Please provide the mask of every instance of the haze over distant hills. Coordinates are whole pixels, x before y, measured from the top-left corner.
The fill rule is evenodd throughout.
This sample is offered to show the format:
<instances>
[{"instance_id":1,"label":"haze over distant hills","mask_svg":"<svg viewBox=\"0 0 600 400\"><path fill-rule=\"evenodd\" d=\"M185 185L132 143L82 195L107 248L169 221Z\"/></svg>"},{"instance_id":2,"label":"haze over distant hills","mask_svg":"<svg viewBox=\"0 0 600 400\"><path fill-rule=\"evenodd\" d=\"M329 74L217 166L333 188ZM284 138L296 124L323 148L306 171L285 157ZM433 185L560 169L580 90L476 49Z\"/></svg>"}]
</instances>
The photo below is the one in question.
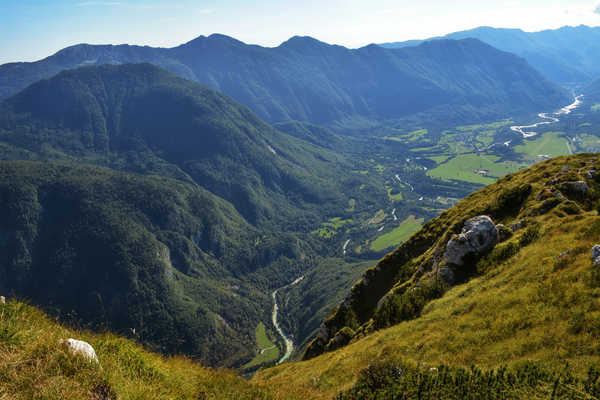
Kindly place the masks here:
<instances>
[{"instance_id":1,"label":"haze over distant hills","mask_svg":"<svg viewBox=\"0 0 600 400\"><path fill-rule=\"evenodd\" d=\"M116 46L75 45L37 62L0 65L0 98L6 98L41 78L49 77L63 70L86 65L110 63L150 62L186 78L195 80L224 93L249 107L267 122L282 122L296 120L322 124L329 124L357 117L371 119L395 119L422 112L469 115L472 119L491 118L508 113L526 113L551 108L568 101L566 93L548 81L521 59L473 39L457 41L438 41L403 49L387 49L374 45L355 50L324 43L309 37L294 37L274 49L245 44L222 34L198 38L178 47L167 49L122 45Z\"/></svg>"},{"instance_id":2,"label":"haze over distant hills","mask_svg":"<svg viewBox=\"0 0 600 400\"><path fill-rule=\"evenodd\" d=\"M380 44L386 48L401 48L418 45L424 42L442 38L449 39L455 39L476 38L501 50L516 54L526 59L532 66L555 82L566 83L585 82L600 76L600 27L590 27L582 25L575 27L564 27L554 30L546 30L538 32L525 32L520 29L512 29L485 27L451 33L442 37L438 37L422 40L413 40L401 42L393 42Z\"/></svg>"}]
</instances>

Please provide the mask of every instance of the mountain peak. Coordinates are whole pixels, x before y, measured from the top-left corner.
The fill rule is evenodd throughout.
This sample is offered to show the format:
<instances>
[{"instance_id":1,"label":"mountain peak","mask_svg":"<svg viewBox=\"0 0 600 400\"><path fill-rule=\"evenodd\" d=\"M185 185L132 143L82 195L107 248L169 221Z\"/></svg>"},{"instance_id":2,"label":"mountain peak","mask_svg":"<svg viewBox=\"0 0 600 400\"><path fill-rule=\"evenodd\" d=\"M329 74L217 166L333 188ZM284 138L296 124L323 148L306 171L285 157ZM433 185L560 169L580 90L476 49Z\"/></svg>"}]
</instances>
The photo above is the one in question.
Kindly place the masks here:
<instances>
[{"instance_id":1,"label":"mountain peak","mask_svg":"<svg viewBox=\"0 0 600 400\"><path fill-rule=\"evenodd\" d=\"M188 42L174 48L199 47L205 47L209 44L214 45L241 45L245 45L245 43L234 38L223 34L218 33L214 33L208 36L202 35Z\"/></svg>"},{"instance_id":2,"label":"mountain peak","mask_svg":"<svg viewBox=\"0 0 600 400\"><path fill-rule=\"evenodd\" d=\"M281 44L279 47L284 48L301 49L321 47L328 47L332 45L322 42L312 37L308 36L294 36L289 39Z\"/></svg>"}]
</instances>

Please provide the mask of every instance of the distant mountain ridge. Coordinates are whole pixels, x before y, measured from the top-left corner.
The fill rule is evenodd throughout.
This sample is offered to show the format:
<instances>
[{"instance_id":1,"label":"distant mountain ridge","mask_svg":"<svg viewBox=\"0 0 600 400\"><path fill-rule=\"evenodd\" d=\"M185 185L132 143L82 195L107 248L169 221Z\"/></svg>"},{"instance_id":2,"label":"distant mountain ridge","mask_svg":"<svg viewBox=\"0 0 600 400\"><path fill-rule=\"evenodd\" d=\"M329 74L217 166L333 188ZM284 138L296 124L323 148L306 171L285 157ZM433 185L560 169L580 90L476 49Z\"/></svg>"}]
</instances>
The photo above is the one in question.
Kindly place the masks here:
<instances>
[{"instance_id":1,"label":"distant mountain ridge","mask_svg":"<svg viewBox=\"0 0 600 400\"><path fill-rule=\"evenodd\" d=\"M441 110L445 113L463 112L475 119L482 117L490 118L512 112L526 113L551 108L568 101L566 94L559 88L546 80L523 60L475 40L433 42L413 48L389 50L373 45L355 50L324 43L309 37L294 37L274 49L247 44L227 36L215 34L208 37L202 36L178 47L168 49L134 46L78 45L67 48L43 60L32 63L13 63L0 66L0 99L6 98L39 79L50 77L63 70L87 65L147 62L155 64L183 77L197 81L230 96L249 107L263 119L271 123L295 120L321 124L329 124L349 118L392 119L427 111Z\"/></svg>"},{"instance_id":2,"label":"distant mountain ridge","mask_svg":"<svg viewBox=\"0 0 600 400\"><path fill-rule=\"evenodd\" d=\"M513 53L526 59L532 66L552 80L560 83L588 82L600 75L600 27L590 27L581 25L576 27L570 27L566 26L555 30L547 30L536 32L528 32L518 29L511 29L483 27L451 33L442 37L436 37L423 40L412 40L401 42L393 42L380 44L385 48L401 48L418 45L424 42L439 39L455 39L476 38L501 50Z\"/></svg>"}]
</instances>

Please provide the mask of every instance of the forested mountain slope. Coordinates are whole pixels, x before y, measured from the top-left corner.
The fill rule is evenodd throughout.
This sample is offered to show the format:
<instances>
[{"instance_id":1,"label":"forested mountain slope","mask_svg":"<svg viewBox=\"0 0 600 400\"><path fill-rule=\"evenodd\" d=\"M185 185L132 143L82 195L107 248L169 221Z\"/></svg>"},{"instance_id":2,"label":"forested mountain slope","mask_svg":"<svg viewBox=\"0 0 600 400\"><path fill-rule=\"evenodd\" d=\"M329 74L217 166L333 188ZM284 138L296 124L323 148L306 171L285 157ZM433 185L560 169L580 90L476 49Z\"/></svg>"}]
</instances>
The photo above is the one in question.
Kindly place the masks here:
<instances>
[{"instance_id":1,"label":"forested mountain slope","mask_svg":"<svg viewBox=\"0 0 600 400\"><path fill-rule=\"evenodd\" d=\"M239 212L252 224L275 224L296 228L299 221L309 220L328 208L347 201L340 193L338 170L343 165L341 156L280 132L263 122L245 107L218 93L199 84L178 77L150 64L129 64L131 65L86 67L62 73L48 80L42 80L0 104L0 157L5 159L72 160L91 163L132 172L163 175L196 183L234 204Z\"/></svg>"},{"instance_id":2,"label":"forested mountain slope","mask_svg":"<svg viewBox=\"0 0 600 400\"><path fill-rule=\"evenodd\" d=\"M165 353L184 353L213 365L231 365L251 356L254 346L253 331L260 320L268 320L272 304L267 293L271 285L282 284L299 269L300 245L297 238L289 234L266 234L249 225L230 204L197 186L163 177L126 174L96 167L22 161L2 161L0 165L0 249L0 291L27 298L72 322L129 334Z\"/></svg>"}]
</instances>

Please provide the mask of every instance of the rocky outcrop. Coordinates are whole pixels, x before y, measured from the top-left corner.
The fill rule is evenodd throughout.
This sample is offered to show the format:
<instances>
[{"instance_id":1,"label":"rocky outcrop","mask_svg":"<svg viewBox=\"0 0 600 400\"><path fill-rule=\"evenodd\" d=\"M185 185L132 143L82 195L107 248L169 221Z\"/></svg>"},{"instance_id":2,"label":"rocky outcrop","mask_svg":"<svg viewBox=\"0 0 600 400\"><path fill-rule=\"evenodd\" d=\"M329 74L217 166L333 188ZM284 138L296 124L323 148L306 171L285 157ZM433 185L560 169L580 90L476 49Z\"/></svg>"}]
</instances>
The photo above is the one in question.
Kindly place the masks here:
<instances>
[{"instance_id":1,"label":"rocky outcrop","mask_svg":"<svg viewBox=\"0 0 600 400\"><path fill-rule=\"evenodd\" d=\"M333 351L337 349L345 346L350 343L350 342L356 333L349 327L345 327L338 331L335 335L330 341L327 345L325 351Z\"/></svg>"},{"instance_id":2,"label":"rocky outcrop","mask_svg":"<svg viewBox=\"0 0 600 400\"><path fill-rule=\"evenodd\" d=\"M487 253L499 242L499 231L489 216L482 215L470 219L465 222L462 232L458 235L454 235L447 243L442 264L436 273L447 282L451 284L455 284L458 277L465 274L461 267L471 263Z\"/></svg>"},{"instance_id":3,"label":"rocky outcrop","mask_svg":"<svg viewBox=\"0 0 600 400\"><path fill-rule=\"evenodd\" d=\"M489 216L479 216L466 221L461 233L455 236L448 242L444 256L447 265L456 266L462 266L469 256L480 256L486 253L492 249L498 241L498 230Z\"/></svg>"}]
</instances>

